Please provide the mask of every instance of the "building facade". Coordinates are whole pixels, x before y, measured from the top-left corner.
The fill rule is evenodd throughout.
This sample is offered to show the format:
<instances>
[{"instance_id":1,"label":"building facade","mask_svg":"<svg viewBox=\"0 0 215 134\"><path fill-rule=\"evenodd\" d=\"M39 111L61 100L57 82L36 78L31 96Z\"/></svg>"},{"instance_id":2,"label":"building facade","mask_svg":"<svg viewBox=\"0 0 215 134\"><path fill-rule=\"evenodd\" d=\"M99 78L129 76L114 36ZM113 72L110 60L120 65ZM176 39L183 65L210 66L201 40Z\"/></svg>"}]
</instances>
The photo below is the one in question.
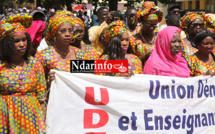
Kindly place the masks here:
<instances>
[{"instance_id":1,"label":"building facade","mask_svg":"<svg viewBox=\"0 0 215 134\"><path fill-rule=\"evenodd\" d=\"M180 4L183 10L210 10L213 14L215 11L215 0L176 0L177 3Z\"/></svg>"}]
</instances>

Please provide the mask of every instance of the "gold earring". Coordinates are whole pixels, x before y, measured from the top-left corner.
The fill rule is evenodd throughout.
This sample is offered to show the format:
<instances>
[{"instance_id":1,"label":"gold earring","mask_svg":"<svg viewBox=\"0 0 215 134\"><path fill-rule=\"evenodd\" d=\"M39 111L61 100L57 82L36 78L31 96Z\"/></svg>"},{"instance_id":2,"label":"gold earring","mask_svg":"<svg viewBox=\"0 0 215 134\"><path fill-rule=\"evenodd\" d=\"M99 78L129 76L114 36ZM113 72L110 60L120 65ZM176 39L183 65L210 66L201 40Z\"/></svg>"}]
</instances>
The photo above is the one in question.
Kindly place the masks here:
<instances>
[{"instance_id":1,"label":"gold earring","mask_svg":"<svg viewBox=\"0 0 215 134\"><path fill-rule=\"evenodd\" d=\"M56 41L56 37L54 37L54 44Z\"/></svg>"},{"instance_id":2,"label":"gold earring","mask_svg":"<svg viewBox=\"0 0 215 134\"><path fill-rule=\"evenodd\" d=\"M75 38L72 38L71 43L74 43L75 42Z\"/></svg>"}]
</instances>

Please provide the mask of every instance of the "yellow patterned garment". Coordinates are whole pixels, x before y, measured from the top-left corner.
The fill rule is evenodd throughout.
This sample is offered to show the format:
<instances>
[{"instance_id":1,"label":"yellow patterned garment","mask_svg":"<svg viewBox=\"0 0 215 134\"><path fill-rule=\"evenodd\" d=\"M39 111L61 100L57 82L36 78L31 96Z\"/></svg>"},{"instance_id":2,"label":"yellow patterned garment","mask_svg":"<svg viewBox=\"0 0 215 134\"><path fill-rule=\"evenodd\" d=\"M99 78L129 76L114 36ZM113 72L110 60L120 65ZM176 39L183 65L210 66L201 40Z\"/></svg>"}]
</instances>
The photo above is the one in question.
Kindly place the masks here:
<instances>
[{"instance_id":1,"label":"yellow patterned garment","mask_svg":"<svg viewBox=\"0 0 215 134\"><path fill-rule=\"evenodd\" d=\"M140 19L147 20L158 20L159 23L162 19L163 15L163 11L158 8L154 3L155 2L147 1L142 4L142 9L138 11L137 11L136 15L136 19L138 23L140 23L143 21Z\"/></svg>"},{"instance_id":2,"label":"yellow patterned garment","mask_svg":"<svg viewBox=\"0 0 215 134\"><path fill-rule=\"evenodd\" d=\"M182 56L188 63L189 61L189 56L192 55L198 51L199 50L193 47L190 47L186 44L184 40L182 40L181 47Z\"/></svg>"},{"instance_id":3,"label":"yellow patterned garment","mask_svg":"<svg viewBox=\"0 0 215 134\"><path fill-rule=\"evenodd\" d=\"M1 40L5 38L7 36L13 35L15 34L22 33L26 32L25 28L29 28L32 24L33 20L32 16L28 16L30 15L23 13L21 14L17 14L8 16L6 19L1 22L0 23L0 38Z\"/></svg>"},{"instance_id":4,"label":"yellow patterned garment","mask_svg":"<svg viewBox=\"0 0 215 134\"><path fill-rule=\"evenodd\" d=\"M76 52L77 61L78 60L98 60L100 56L100 55L95 48L89 45L86 45L86 49L87 50L83 51L81 49L74 47L74 48ZM85 44L83 41L81 42L84 44Z\"/></svg>"},{"instance_id":5,"label":"yellow patterned garment","mask_svg":"<svg viewBox=\"0 0 215 134\"><path fill-rule=\"evenodd\" d=\"M205 12L187 12L180 20L180 28L182 28L187 34L188 30L188 27L192 21L193 22L195 19L199 19L202 20L206 27L206 23L205 19L206 17L205 16ZM207 27L202 28L204 29Z\"/></svg>"},{"instance_id":6,"label":"yellow patterned garment","mask_svg":"<svg viewBox=\"0 0 215 134\"><path fill-rule=\"evenodd\" d=\"M71 17L74 17L73 13L69 11L65 10L58 10L60 11L56 11L55 15L58 16L63 15L67 15Z\"/></svg>"},{"instance_id":7,"label":"yellow patterned garment","mask_svg":"<svg viewBox=\"0 0 215 134\"><path fill-rule=\"evenodd\" d=\"M125 23L120 20L118 20L113 22L107 27L107 29L105 31L104 36L107 42L110 43L113 38L114 37L119 34L128 33L128 30L125 24Z\"/></svg>"},{"instance_id":8,"label":"yellow patterned garment","mask_svg":"<svg viewBox=\"0 0 215 134\"><path fill-rule=\"evenodd\" d=\"M24 133L41 134L45 134L45 125L44 121L43 114L39 101L42 101L44 96L46 87L46 83L43 69L41 63L33 57L30 57L27 64L27 67L24 68L20 66L15 67L15 69L8 68L8 63L0 61L0 123L0 134L19 134Z\"/></svg>"},{"instance_id":9,"label":"yellow patterned garment","mask_svg":"<svg viewBox=\"0 0 215 134\"><path fill-rule=\"evenodd\" d=\"M51 47L47 47L46 49L40 51L35 54L35 58L37 58L41 63L44 69L45 74L47 74L51 69L55 69L56 70L70 72L70 60L69 60L64 64L63 62L59 61L52 48ZM76 55L76 59L82 59L80 58L84 57L84 53L80 51L77 51L80 49L74 48Z\"/></svg>"},{"instance_id":10,"label":"yellow patterned garment","mask_svg":"<svg viewBox=\"0 0 215 134\"><path fill-rule=\"evenodd\" d=\"M215 70L215 62L214 62L210 65L199 60L196 56L197 55L193 55L189 56L189 62L188 64L190 69L191 75L192 76L197 76L202 75L206 73L210 70Z\"/></svg>"},{"instance_id":11,"label":"yellow patterned garment","mask_svg":"<svg viewBox=\"0 0 215 134\"><path fill-rule=\"evenodd\" d=\"M154 44L152 45L148 45L150 44L143 43L141 39L138 39L136 35L133 36L129 38L130 44L136 56L140 57L145 54L151 50L155 49L154 48Z\"/></svg>"},{"instance_id":12,"label":"yellow patterned garment","mask_svg":"<svg viewBox=\"0 0 215 134\"><path fill-rule=\"evenodd\" d=\"M72 26L73 26L73 22L72 17L70 17L67 15L62 15L58 16L53 16L52 20L51 18L47 29L47 31L45 35L45 39L47 43L49 46L54 45L54 38L56 33L60 26L65 25L63 24L68 24Z\"/></svg>"}]
</instances>

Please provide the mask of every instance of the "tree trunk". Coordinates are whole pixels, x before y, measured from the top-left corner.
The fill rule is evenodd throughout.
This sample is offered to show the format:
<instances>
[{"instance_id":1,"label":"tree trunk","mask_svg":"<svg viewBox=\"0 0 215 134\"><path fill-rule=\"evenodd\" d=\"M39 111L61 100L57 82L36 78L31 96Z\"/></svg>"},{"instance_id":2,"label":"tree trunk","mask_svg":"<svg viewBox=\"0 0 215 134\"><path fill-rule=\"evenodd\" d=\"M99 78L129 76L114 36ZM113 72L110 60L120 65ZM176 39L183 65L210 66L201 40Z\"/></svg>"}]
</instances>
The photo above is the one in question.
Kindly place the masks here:
<instances>
[{"instance_id":1,"label":"tree trunk","mask_svg":"<svg viewBox=\"0 0 215 134\"><path fill-rule=\"evenodd\" d=\"M41 0L36 0L36 6L38 7L41 6L39 7L43 6L41 4Z\"/></svg>"},{"instance_id":2,"label":"tree trunk","mask_svg":"<svg viewBox=\"0 0 215 134\"><path fill-rule=\"evenodd\" d=\"M54 0L55 4L57 10L62 10L61 5L62 7L62 1L60 0Z\"/></svg>"},{"instance_id":3,"label":"tree trunk","mask_svg":"<svg viewBox=\"0 0 215 134\"><path fill-rule=\"evenodd\" d=\"M118 0L109 0L109 10L112 11L117 11L118 4Z\"/></svg>"}]
</instances>

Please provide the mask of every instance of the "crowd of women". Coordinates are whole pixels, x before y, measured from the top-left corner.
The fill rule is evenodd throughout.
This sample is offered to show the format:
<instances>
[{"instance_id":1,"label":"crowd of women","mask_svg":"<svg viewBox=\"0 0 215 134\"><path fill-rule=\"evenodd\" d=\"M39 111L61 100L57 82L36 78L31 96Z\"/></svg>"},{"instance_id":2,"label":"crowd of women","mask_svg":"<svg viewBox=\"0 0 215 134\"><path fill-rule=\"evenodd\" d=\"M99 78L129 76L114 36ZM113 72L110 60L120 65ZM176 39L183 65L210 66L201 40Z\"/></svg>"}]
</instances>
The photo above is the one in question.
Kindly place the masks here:
<instances>
[{"instance_id":1,"label":"crowd of women","mask_svg":"<svg viewBox=\"0 0 215 134\"><path fill-rule=\"evenodd\" d=\"M202 75L215 75L215 67L214 44L215 40L214 29L215 23L211 17L206 16L204 12L187 12L180 20L180 27L168 26L159 31L157 24L163 20L163 12L152 2L147 1L142 4L142 9L138 11L133 8L129 8L126 12L133 22L126 26L124 22L120 20L113 21L110 17L104 17L108 15L108 9L103 7L98 10L98 16L102 18L99 26L94 26L89 29L89 34L92 45L86 45L83 41L84 32L87 32L81 19L73 16L72 12L63 10L57 12L50 18L45 35L45 40L48 45L45 49L36 52L36 54L32 54L32 50L34 38L29 30L33 22L33 17L27 14L18 14L10 15L0 23L0 133L34 133L45 133L45 128L44 117L46 108L44 103L48 101L48 96L44 97L45 93L49 88L51 83L55 78L55 74L49 70L53 69L63 71L70 72L70 60L128 60L129 69L129 73L115 73L99 74L104 75L123 77L131 77L136 74L145 74L169 76L187 78ZM135 26L132 30L132 25L137 23L141 23L141 27L137 30ZM183 30L186 34L186 38L180 38Z\"/></svg>"}]
</instances>

